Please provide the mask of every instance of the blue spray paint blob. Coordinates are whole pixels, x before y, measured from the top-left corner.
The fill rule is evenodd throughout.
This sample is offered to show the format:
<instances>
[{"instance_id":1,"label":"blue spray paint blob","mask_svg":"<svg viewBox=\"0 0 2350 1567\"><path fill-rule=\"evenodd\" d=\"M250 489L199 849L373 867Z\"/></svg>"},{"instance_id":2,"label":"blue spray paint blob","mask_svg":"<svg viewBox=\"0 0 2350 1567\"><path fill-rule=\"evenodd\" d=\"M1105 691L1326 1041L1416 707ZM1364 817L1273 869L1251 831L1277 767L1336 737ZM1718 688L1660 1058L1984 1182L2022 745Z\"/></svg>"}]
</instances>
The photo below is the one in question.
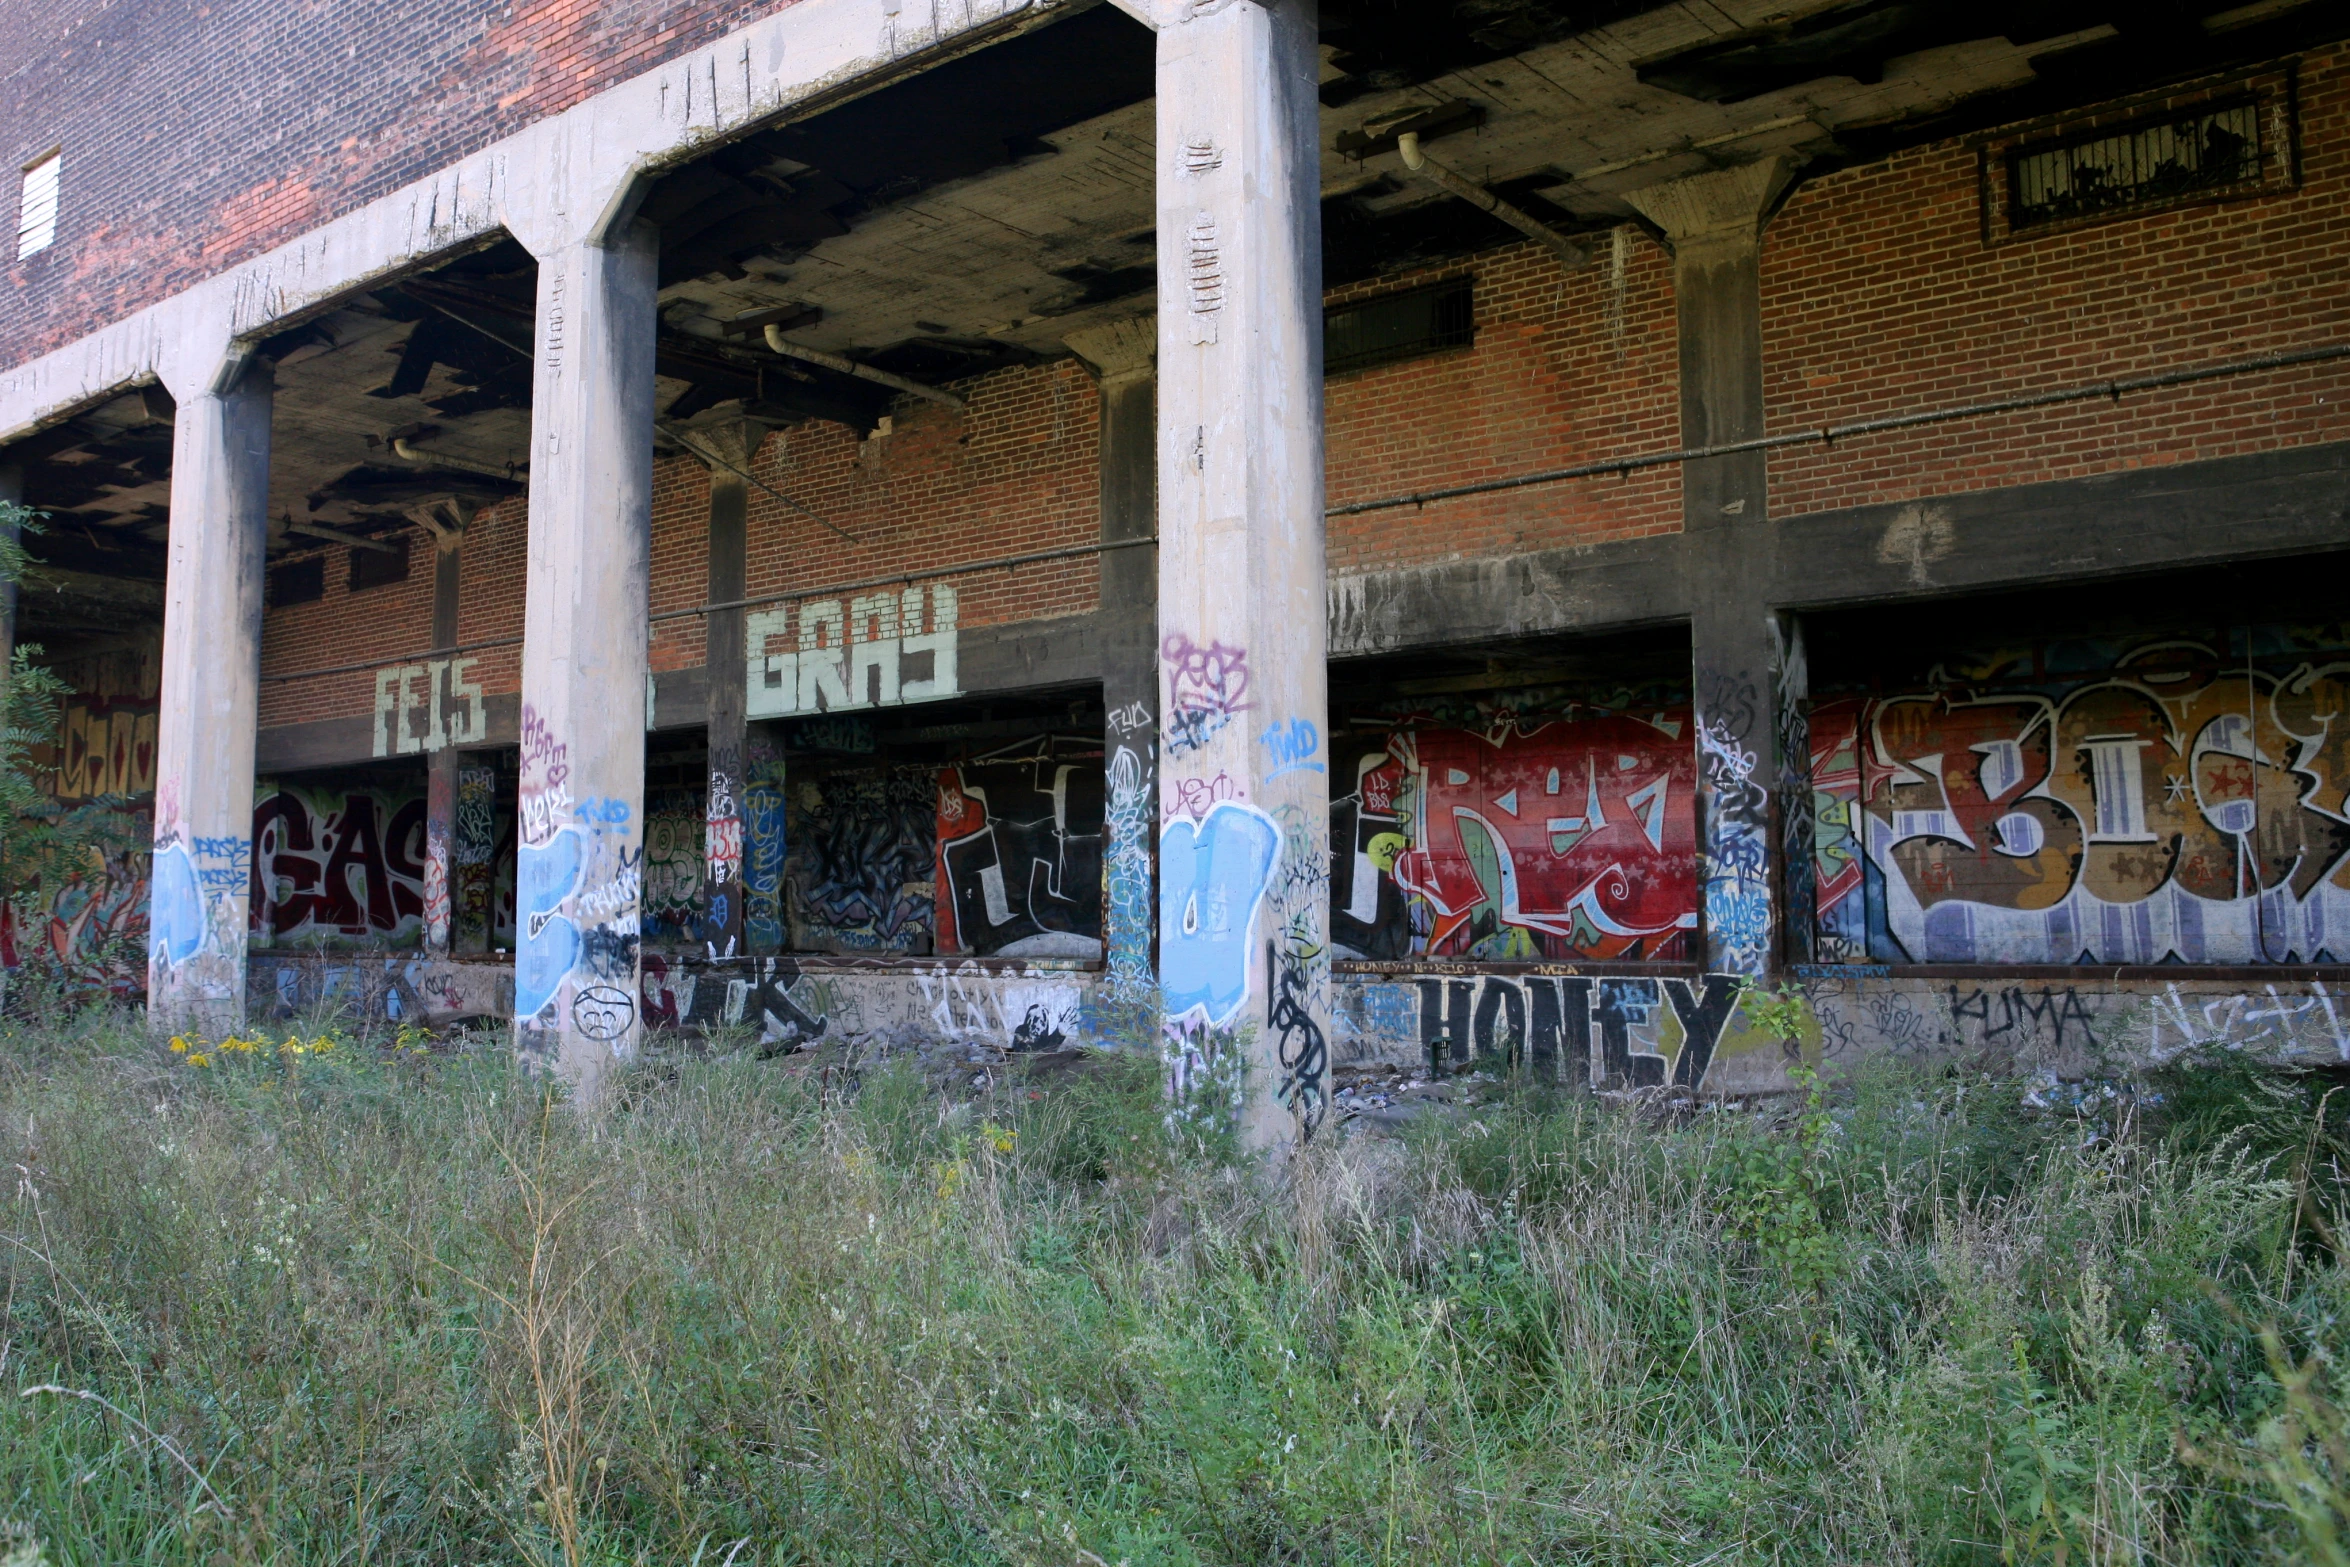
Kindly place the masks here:
<instances>
[{"instance_id":1,"label":"blue spray paint blob","mask_svg":"<svg viewBox=\"0 0 2350 1567\"><path fill-rule=\"evenodd\" d=\"M206 932L206 919L200 881L192 857L185 845L176 843L155 852L151 872L150 951L162 953L173 966L189 961L200 951Z\"/></svg>"},{"instance_id":2,"label":"blue spray paint blob","mask_svg":"<svg viewBox=\"0 0 2350 1567\"><path fill-rule=\"evenodd\" d=\"M1230 801L1217 804L1199 824L1180 818L1164 826L1160 840L1160 945L1162 990L1167 1014L1174 1018L1201 1010L1213 1026L1229 1023L1246 998L1255 919L1280 845L1280 831L1270 818L1253 807Z\"/></svg>"},{"instance_id":3,"label":"blue spray paint blob","mask_svg":"<svg viewBox=\"0 0 2350 1567\"><path fill-rule=\"evenodd\" d=\"M582 940L573 921L554 912L576 887L584 857L584 841L577 831L566 826L544 845L519 848L517 864L517 914L516 1017L532 1018L548 1004L578 961Z\"/></svg>"}]
</instances>

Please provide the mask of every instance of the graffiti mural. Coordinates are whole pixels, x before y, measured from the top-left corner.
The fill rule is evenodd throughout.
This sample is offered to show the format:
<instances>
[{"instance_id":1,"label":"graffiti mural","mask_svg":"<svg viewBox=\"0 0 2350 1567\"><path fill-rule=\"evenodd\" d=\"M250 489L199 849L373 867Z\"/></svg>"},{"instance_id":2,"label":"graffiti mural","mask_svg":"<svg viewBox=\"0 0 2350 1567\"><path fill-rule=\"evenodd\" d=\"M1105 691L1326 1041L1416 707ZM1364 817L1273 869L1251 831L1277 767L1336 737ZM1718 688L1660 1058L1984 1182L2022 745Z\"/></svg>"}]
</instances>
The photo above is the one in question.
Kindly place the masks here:
<instances>
[{"instance_id":1,"label":"graffiti mural","mask_svg":"<svg viewBox=\"0 0 2350 1567\"><path fill-rule=\"evenodd\" d=\"M2308 656L2282 636L2239 633L2235 646L2167 639L2126 646L2072 644L1943 672L1930 689L1820 706L1812 736L1821 957L1892 962L2075 964L2325 962L2350 954L2350 662Z\"/></svg>"},{"instance_id":2,"label":"graffiti mural","mask_svg":"<svg viewBox=\"0 0 2350 1567\"><path fill-rule=\"evenodd\" d=\"M144 982L143 954L148 933L149 853L144 848L91 849L88 863L62 875L56 883L39 887L29 899L0 901L0 958L10 970L29 962L45 967L70 986L105 990L123 998L137 995Z\"/></svg>"},{"instance_id":3,"label":"graffiti mural","mask_svg":"<svg viewBox=\"0 0 2350 1567\"><path fill-rule=\"evenodd\" d=\"M512 846L509 841L503 858L500 854L497 809L497 773L491 768L460 767L457 773L453 853L456 944L463 950L478 950L490 944L496 934L495 893L500 858L510 861ZM511 932L511 882L509 874L505 904L507 933Z\"/></svg>"},{"instance_id":4,"label":"graffiti mural","mask_svg":"<svg viewBox=\"0 0 2350 1567\"><path fill-rule=\"evenodd\" d=\"M425 910L426 796L420 787L341 788L286 786L262 795L254 812L251 897L252 930L265 944L322 947L409 945L421 942Z\"/></svg>"},{"instance_id":5,"label":"graffiti mural","mask_svg":"<svg viewBox=\"0 0 2350 1567\"><path fill-rule=\"evenodd\" d=\"M1358 730L1333 747L1337 776L1331 815L1333 923L1342 957L1457 956L1496 960L1682 958L1697 921L1695 780L1686 706L1640 713L1585 712L1551 721L1505 713L1484 730L1406 724L1368 737Z\"/></svg>"},{"instance_id":6,"label":"graffiti mural","mask_svg":"<svg viewBox=\"0 0 2350 1567\"><path fill-rule=\"evenodd\" d=\"M937 772L923 766L888 766L796 780L785 793L783 892L789 946L802 952L925 955L933 950L936 891Z\"/></svg>"},{"instance_id":7,"label":"graffiti mural","mask_svg":"<svg viewBox=\"0 0 2350 1567\"><path fill-rule=\"evenodd\" d=\"M703 792L687 789L647 791L642 933L647 941L692 942L699 938L707 867L706 848L707 818Z\"/></svg>"},{"instance_id":8,"label":"graffiti mural","mask_svg":"<svg viewBox=\"0 0 2350 1567\"><path fill-rule=\"evenodd\" d=\"M742 798L744 843L743 884L745 941L751 953L772 954L784 945L783 877L787 851L782 753L756 725L749 740L745 787Z\"/></svg>"},{"instance_id":9,"label":"graffiti mural","mask_svg":"<svg viewBox=\"0 0 2350 1567\"><path fill-rule=\"evenodd\" d=\"M1156 794L1149 716L1134 703L1134 717L1122 726L1120 714L1110 715L1109 727L1119 740L1107 764L1103 872L1104 926L1107 966L1103 1002L1129 1026L1157 1004L1157 988L1150 961L1150 934L1153 915L1152 804Z\"/></svg>"},{"instance_id":10,"label":"graffiti mural","mask_svg":"<svg viewBox=\"0 0 2350 1567\"><path fill-rule=\"evenodd\" d=\"M988 956L1099 957L1102 951L1103 838L1105 823L1104 775L1098 756L1071 760L1048 754L965 762L938 773L936 902L938 951Z\"/></svg>"}]
</instances>

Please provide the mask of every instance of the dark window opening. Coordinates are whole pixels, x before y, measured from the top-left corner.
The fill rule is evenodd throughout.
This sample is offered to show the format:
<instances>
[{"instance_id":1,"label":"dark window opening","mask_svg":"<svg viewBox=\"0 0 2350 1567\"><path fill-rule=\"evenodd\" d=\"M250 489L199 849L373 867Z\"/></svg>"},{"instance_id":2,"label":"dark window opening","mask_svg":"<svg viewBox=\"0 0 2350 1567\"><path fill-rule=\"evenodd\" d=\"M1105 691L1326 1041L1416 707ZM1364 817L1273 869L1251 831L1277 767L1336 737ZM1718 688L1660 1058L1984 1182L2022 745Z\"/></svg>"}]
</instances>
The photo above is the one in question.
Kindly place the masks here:
<instances>
[{"instance_id":1,"label":"dark window opening","mask_svg":"<svg viewBox=\"0 0 2350 1567\"><path fill-rule=\"evenodd\" d=\"M2297 76L2290 65L2201 82L1997 132L1977 142L1985 241L1990 244L2027 241L2070 229L2193 206L2289 192L2298 186Z\"/></svg>"},{"instance_id":2,"label":"dark window opening","mask_svg":"<svg viewBox=\"0 0 2350 1567\"><path fill-rule=\"evenodd\" d=\"M270 607L279 608L321 600L324 595L324 556L313 556L279 565L269 570L267 599Z\"/></svg>"},{"instance_id":3,"label":"dark window opening","mask_svg":"<svg viewBox=\"0 0 2350 1567\"><path fill-rule=\"evenodd\" d=\"M2260 179L2262 164L2258 104L2249 98L2088 137L2016 148L2007 155L2011 230L2171 203L2193 195L2230 189Z\"/></svg>"},{"instance_id":4,"label":"dark window opening","mask_svg":"<svg viewBox=\"0 0 2350 1567\"><path fill-rule=\"evenodd\" d=\"M1427 288L1372 299L1328 311L1325 318L1325 372L1332 374L1469 345L1474 342L1473 279L1463 278Z\"/></svg>"},{"instance_id":5,"label":"dark window opening","mask_svg":"<svg viewBox=\"0 0 2350 1567\"><path fill-rule=\"evenodd\" d=\"M353 548L350 552L349 589L357 591L405 581L409 575L409 541L403 536L387 541L386 548Z\"/></svg>"}]
</instances>

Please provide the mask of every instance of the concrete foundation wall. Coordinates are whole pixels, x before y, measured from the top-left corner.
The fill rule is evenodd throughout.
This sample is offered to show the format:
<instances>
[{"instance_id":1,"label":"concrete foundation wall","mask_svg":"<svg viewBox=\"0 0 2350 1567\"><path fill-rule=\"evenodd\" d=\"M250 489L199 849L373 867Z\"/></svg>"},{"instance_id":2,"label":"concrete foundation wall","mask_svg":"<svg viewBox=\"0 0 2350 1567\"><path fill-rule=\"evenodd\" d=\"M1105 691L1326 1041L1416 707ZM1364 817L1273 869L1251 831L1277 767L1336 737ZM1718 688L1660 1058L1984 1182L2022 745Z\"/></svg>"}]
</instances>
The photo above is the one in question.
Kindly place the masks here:
<instances>
[{"instance_id":1,"label":"concrete foundation wall","mask_svg":"<svg viewBox=\"0 0 2350 1567\"><path fill-rule=\"evenodd\" d=\"M1560 1084L1737 1094L1784 1092L1796 1059L1835 1073L1886 1058L2025 1067L2077 1078L2121 1071L2201 1048L2242 1049L2313 1065L2350 1062L2350 982L2320 977L1902 977L1864 967L1808 967L1793 979L1812 1011L1797 1050L1756 1027L1722 976L1577 973L1565 964L1485 973L1459 966L1348 965L1333 975L1332 1067L1426 1069L1431 1040L1448 1041L1448 1069L1523 1070ZM1098 1003L1099 971L1058 965L966 961L890 966L791 958L720 963L647 958L641 1012L655 1028L731 1026L755 1032L771 1049L844 1041L886 1048L946 1042L1013 1051L1132 1044ZM389 1022L506 1018L513 1002L510 966L396 956L254 954L250 987L257 1015L286 1021L339 1007Z\"/></svg>"}]
</instances>

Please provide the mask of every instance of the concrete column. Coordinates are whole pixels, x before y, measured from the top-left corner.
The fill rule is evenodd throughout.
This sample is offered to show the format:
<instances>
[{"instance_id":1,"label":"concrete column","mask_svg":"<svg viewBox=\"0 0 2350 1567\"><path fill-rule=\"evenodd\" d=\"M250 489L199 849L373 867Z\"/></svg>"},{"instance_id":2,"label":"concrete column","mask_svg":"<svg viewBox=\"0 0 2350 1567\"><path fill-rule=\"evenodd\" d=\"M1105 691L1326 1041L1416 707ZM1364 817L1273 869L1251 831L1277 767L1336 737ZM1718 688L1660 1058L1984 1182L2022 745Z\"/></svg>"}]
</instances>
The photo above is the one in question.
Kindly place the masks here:
<instances>
[{"instance_id":1,"label":"concrete column","mask_svg":"<svg viewBox=\"0 0 2350 1567\"><path fill-rule=\"evenodd\" d=\"M737 608L710 612L705 621L707 760L704 902L701 935L712 960L744 955L745 898L743 880L745 843L744 810L747 735L745 611ZM729 603L745 597L747 576L748 471L766 432L764 427L746 420L730 419L696 426L692 442L709 470L706 603Z\"/></svg>"},{"instance_id":2,"label":"concrete column","mask_svg":"<svg viewBox=\"0 0 2350 1567\"><path fill-rule=\"evenodd\" d=\"M218 379L177 386L158 736L150 918L149 1019L157 1031L194 1031L216 1037L243 1026L258 693L273 389L267 366L254 363L218 390Z\"/></svg>"},{"instance_id":3,"label":"concrete column","mask_svg":"<svg viewBox=\"0 0 2350 1567\"><path fill-rule=\"evenodd\" d=\"M16 633L18 598L18 583L13 578L0 582L0 671L12 670ZM22 468L15 465L0 465L0 503L21 504L23 500ZM20 530L12 520L0 528L11 543L20 541Z\"/></svg>"},{"instance_id":4,"label":"concrete column","mask_svg":"<svg viewBox=\"0 0 2350 1567\"><path fill-rule=\"evenodd\" d=\"M1183 1113L1212 1114L1234 1104L1245 1144L1265 1150L1309 1138L1326 1113L1330 1006L1328 822L1317 17L1311 0L1165 6L1157 35L1160 778L1160 975L1170 1083Z\"/></svg>"},{"instance_id":5,"label":"concrete column","mask_svg":"<svg viewBox=\"0 0 2350 1567\"><path fill-rule=\"evenodd\" d=\"M446 957L452 949L456 827L460 753L450 741L445 717L425 739L428 755L426 837L424 872L424 949L428 956ZM438 663L447 664L446 655L458 645L462 508L420 508L411 514L434 539L435 572L432 617L432 647ZM443 686L433 707L437 715L450 712L449 670L444 667L434 676Z\"/></svg>"},{"instance_id":6,"label":"concrete column","mask_svg":"<svg viewBox=\"0 0 2350 1567\"><path fill-rule=\"evenodd\" d=\"M1102 919L1106 970L1100 992L1102 1030L1118 1038L1149 1038L1154 1031L1159 993L1153 963L1158 732L1157 612L1158 570L1155 546L1145 543L1156 530L1155 323L1145 318L1076 334L1069 345L1098 377L1100 538L1099 595L1105 723L1106 812Z\"/></svg>"},{"instance_id":7,"label":"concrete column","mask_svg":"<svg viewBox=\"0 0 2350 1567\"><path fill-rule=\"evenodd\" d=\"M1773 575L1767 519L1767 461L1762 453L1749 453L1683 464L1684 530L1692 537L1690 590L1703 893L1703 965L1706 971L1760 977L1777 969L1784 908L1781 849L1774 831L1774 791L1781 781L1782 626L1763 594ZM1678 325L1681 439L1694 448L1764 435L1759 249L1762 227L1796 171L1784 157L1631 192L1626 198L1663 231L1673 250Z\"/></svg>"},{"instance_id":8,"label":"concrete column","mask_svg":"<svg viewBox=\"0 0 2350 1567\"><path fill-rule=\"evenodd\" d=\"M639 929L644 842L643 796L658 237L648 228L629 224L600 244L573 240L539 253L521 722L516 1043L526 1059L558 1069L583 1099L595 1096L608 1069L633 1054L639 1038Z\"/></svg>"}]
</instances>

